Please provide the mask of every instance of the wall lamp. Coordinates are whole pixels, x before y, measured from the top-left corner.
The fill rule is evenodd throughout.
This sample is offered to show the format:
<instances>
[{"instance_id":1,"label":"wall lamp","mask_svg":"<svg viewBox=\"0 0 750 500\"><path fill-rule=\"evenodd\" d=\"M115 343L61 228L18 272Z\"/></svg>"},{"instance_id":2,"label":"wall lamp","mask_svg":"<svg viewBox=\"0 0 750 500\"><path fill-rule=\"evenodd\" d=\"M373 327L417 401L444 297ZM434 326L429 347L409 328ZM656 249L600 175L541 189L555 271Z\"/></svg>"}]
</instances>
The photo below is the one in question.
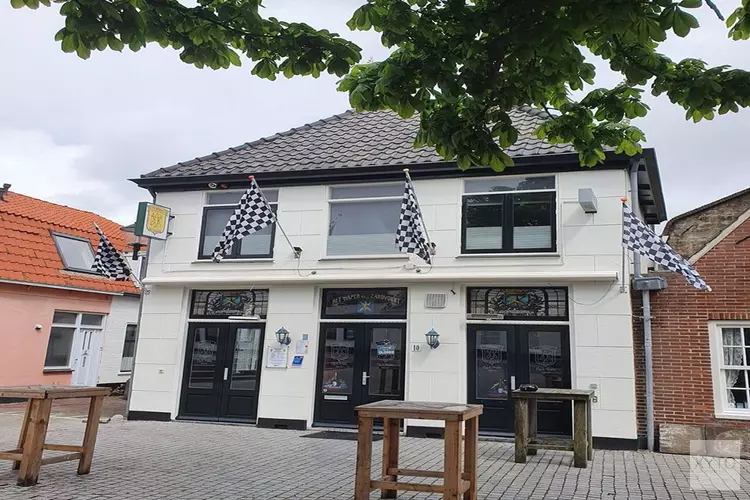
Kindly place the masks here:
<instances>
[{"instance_id":1,"label":"wall lamp","mask_svg":"<svg viewBox=\"0 0 750 500\"><path fill-rule=\"evenodd\" d=\"M278 341L280 345L288 345L291 343L291 339L289 336L289 331L283 327L279 328L275 333L277 340Z\"/></svg>"},{"instance_id":2,"label":"wall lamp","mask_svg":"<svg viewBox=\"0 0 750 500\"><path fill-rule=\"evenodd\" d=\"M433 327L425 334L427 343L432 349L436 349L440 345L439 338L439 334Z\"/></svg>"}]
</instances>

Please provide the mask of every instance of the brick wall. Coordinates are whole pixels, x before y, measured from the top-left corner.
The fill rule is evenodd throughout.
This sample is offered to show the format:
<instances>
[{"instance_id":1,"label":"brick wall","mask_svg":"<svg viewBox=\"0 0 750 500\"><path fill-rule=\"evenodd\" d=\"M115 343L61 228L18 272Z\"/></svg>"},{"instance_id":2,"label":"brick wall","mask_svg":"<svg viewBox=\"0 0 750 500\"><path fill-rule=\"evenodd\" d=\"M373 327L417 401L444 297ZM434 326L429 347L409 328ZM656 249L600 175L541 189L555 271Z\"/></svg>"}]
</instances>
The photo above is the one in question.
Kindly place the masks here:
<instances>
[{"instance_id":1,"label":"brick wall","mask_svg":"<svg viewBox=\"0 0 750 500\"><path fill-rule=\"evenodd\" d=\"M681 275L674 273L660 273L668 282L667 290L651 293L654 378L654 400L655 428L664 423L733 426L750 427L750 421L718 420L714 418L714 407L708 323L713 320L750 320L750 219L739 227L696 263L695 267L713 289L710 293L692 288ZM634 292L633 296L634 326L634 338L639 435L645 435L645 375L643 345L642 305L640 292Z\"/></svg>"}]
</instances>

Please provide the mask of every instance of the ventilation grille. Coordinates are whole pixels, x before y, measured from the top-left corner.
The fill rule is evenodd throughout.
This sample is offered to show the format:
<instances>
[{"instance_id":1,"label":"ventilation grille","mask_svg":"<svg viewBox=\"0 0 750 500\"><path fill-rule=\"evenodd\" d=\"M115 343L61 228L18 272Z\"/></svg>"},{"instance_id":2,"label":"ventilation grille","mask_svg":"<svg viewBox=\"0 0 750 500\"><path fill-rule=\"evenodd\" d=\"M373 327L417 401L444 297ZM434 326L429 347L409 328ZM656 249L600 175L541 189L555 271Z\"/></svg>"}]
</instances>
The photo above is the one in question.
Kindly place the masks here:
<instances>
[{"instance_id":1,"label":"ventilation grille","mask_svg":"<svg viewBox=\"0 0 750 500\"><path fill-rule=\"evenodd\" d=\"M446 304L447 296L446 294L436 293L428 293L425 297L425 308L445 308Z\"/></svg>"}]
</instances>

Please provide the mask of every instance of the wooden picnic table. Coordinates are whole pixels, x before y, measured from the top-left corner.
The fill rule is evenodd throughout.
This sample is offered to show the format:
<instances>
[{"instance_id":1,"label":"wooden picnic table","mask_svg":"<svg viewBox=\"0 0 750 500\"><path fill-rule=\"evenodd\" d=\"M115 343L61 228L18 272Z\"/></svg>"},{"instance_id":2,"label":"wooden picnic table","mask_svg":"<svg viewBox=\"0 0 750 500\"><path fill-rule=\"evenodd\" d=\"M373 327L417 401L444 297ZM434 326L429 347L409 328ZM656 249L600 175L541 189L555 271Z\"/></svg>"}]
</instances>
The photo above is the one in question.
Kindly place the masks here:
<instances>
[{"instance_id":1,"label":"wooden picnic table","mask_svg":"<svg viewBox=\"0 0 750 500\"><path fill-rule=\"evenodd\" d=\"M578 468L587 468L587 460L593 460L593 441L591 419L591 407L594 391L590 390L540 388L535 391L525 391L515 390L511 393L515 407L515 463L526 463L527 455L535 455L537 449L547 449L573 451L574 455L574 466ZM537 438L537 404L538 400L553 401L573 401L573 439L557 438Z\"/></svg>"},{"instance_id":2,"label":"wooden picnic table","mask_svg":"<svg viewBox=\"0 0 750 500\"><path fill-rule=\"evenodd\" d=\"M0 387L0 397L19 398L28 399L26 410L16 449L0 452L0 460L13 460L13 470L20 470L17 482L18 486L32 486L37 484L40 466L79 459L78 474L84 475L90 472L99 424L103 398L111 393L111 389L105 387L49 386L22 386ZM82 445L50 444L46 443L46 436L53 400L66 398L90 398L88 416ZM70 452L66 454L43 458L44 450Z\"/></svg>"},{"instance_id":3,"label":"wooden picnic table","mask_svg":"<svg viewBox=\"0 0 750 500\"><path fill-rule=\"evenodd\" d=\"M443 493L444 500L458 500L463 493L463 500L477 500L477 472L478 418L483 412L483 405L448 403L385 400L356 407L358 419L358 435L355 489L355 500L369 500L371 490L381 489L381 498L396 498L398 490ZM402 419L417 419L440 420L445 421L444 448L444 469L439 471L399 468L398 462L400 426ZM382 469L382 477L378 480L371 480L372 439L375 418L382 418L384 431ZM409 476L443 478L443 484L427 484L399 481L398 476ZM461 469L462 426L466 422L463 473Z\"/></svg>"}]
</instances>

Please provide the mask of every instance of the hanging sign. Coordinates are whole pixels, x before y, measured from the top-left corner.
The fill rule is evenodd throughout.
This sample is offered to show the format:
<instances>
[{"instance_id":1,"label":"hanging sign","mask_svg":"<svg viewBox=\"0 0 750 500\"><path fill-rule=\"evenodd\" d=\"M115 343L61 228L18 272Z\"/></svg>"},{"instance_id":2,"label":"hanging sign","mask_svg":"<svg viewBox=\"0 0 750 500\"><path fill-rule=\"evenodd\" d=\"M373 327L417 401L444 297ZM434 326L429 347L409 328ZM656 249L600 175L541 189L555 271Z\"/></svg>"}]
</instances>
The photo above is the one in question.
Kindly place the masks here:
<instances>
[{"instance_id":1,"label":"hanging sign","mask_svg":"<svg viewBox=\"0 0 750 500\"><path fill-rule=\"evenodd\" d=\"M169 222L171 215L171 209L166 207L147 202L140 202L138 208L137 217L134 232L135 236L141 236L161 240L167 239Z\"/></svg>"}]
</instances>

